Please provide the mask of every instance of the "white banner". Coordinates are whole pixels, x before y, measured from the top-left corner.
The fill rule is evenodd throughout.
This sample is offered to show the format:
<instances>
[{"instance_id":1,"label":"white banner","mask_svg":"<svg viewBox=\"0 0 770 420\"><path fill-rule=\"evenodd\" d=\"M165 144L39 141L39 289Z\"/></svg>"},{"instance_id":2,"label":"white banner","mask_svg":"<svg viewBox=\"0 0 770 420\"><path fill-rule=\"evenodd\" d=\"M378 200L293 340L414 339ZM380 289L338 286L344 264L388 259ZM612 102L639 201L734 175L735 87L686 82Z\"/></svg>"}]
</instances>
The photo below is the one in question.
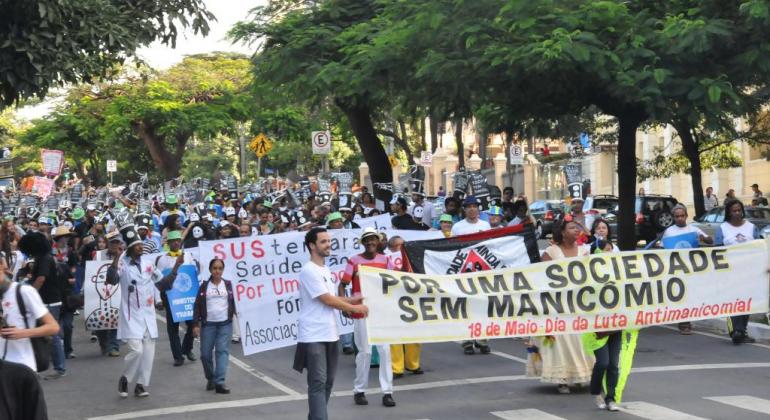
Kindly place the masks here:
<instances>
[{"instance_id":1,"label":"white banner","mask_svg":"<svg viewBox=\"0 0 770 420\"><path fill-rule=\"evenodd\" d=\"M299 306L299 289L298 276L303 266L309 259L309 255L303 246L305 232L289 232L275 235L245 237L225 240L200 242L201 278L208 278L208 263L215 257L223 259L225 264L224 278L233 281L236 306L242 346L245 355L293 345L296 341ZM329 230L332 235L332 245L331 256L325 260L337 283L341 277L350 256L363 252L358 239L363 230L357 229ZM387 230L388 237L398 235L407 240L433 239L442 236L440 231L409 231ZM341 334L352 332L352 320L338 314L338 326Z\"/></svg>"},{"instance_id":2,"label":"white banner","mask_svg":"<svg viewBox=\"0 0 770 420\"><path fill-rule=\"evenodd\" d=\"M366 320L370 344L437 342L489 338L554 335L641 328L648 326L767 312L770 289L768 278L768 239L729 247L608 253L533 264L518 268L450 275L425 275L360 267L361 289L370 310Z\"/></svg>"},{"instance_id":3,"label":"white banner","mask_svg":"<svg viewBox=\"0 0 770 420\"><path fill-rule=\"evenodd\" d=\"M355 221L362 230L368 227L372 227L379 231L384 231L393 229L391 222L392 216L386 213L377 216L362 218Z\"/></svg>"},{"instance_id":4,"label":"white banner","mask_svg":"<svg viewBox=\"0 0 770 420\"><path fill-rule=\"evenodd\" d=\"M86 261L85 274L83 285L84 291L84 319L87 330L95 331L96 330L117 329L120 304L120 288L119 284L113 285L106 284L106 276L107 270L112 261L107 260L103 261Z\"/></svg>"},{"instance_id":5,"label":"white banner","mask_svg":"<svg viewBox=\"0 0 770 420\"><path fill-rule=\"evenodd\" d=\"M507 236L484 241L475 245L457 250L444 251L424 250L424 271L429 274L453 274L477 271L483 271L528 265L530 261L523 237L517 236Z\"/></svg>"}]
</instances>

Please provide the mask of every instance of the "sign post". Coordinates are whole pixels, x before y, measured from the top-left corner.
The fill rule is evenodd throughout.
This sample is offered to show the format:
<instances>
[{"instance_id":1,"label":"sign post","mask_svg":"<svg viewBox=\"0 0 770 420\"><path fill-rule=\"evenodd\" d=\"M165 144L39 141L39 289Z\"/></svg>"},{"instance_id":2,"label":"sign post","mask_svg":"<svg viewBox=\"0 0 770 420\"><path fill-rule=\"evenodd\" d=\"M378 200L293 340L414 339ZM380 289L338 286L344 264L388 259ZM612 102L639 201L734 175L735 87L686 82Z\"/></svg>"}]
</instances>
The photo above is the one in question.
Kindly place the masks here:
<instances>
[{"instance_id":1,"label":"sign post","mask_svg":"<svg viewBox=\"0 0 770 420\"><path fill-rule=\"evenodd\" d=\"M260 134L254 137L250 143L249 146L258 158L257 165L257 179L260 175L261 169L261 159L265 156L271 151L273 146L272 142L264 133L260 133Z\"/></svg>"},{"instance_id":2,"label":"sign post","mask_svg":"<svg viewBox=\"0 0 770 420\"><path fill-rule=\"evenodd\" d=\"M331 152L331 142L332 140L330 131L313 131L311 134L313 155L323 155L323 173L329 173L328 156Z\"/></svg>"},{"instance_id":3,"label":"sign post","mask_svg":"<svg viewBox=\"0 0 770 420\"><path fill-rule=\"evenodd\" d=\"M117 161L115 160L108 160L106 161L107 167L107 172L109 173L110 177L110 184L114 183L113 182L113 175L117 170Z\"/></svg>"}]
</instances>

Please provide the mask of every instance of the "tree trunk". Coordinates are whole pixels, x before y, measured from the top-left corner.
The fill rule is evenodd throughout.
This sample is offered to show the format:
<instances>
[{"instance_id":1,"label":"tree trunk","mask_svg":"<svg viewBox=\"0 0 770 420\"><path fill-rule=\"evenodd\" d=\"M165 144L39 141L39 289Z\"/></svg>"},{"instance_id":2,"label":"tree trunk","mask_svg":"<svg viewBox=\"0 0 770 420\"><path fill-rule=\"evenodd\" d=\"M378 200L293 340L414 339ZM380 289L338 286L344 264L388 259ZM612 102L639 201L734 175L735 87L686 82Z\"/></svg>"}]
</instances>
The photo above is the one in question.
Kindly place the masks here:
<instances>
[{"instance_id":1,"label":"tree trunk","mask_svg":"<svg viewBox=\"0 0 770 420\"><path fill-rule=\"evenodd\" d=\"M166 180L170 180L179 176L182 160L187 140L189 140L190 133L180 133L175 136L175 140L176 146L173 155L166 150L164 144L164 138L156 135L152 126L143 121L140 121L133 124L133 129L136 135L144 142L148 149L151 157L158 170Z\"/></svg>"},{"instance_id":2,"label":"tree trunk","mask_svg":"<svg viewBox=\"0 0 770 420\"><path fill-rule=\"evenodd\" d=\"M347 117L365 160L369 168L371 180L374 185L379 184L389 184L393 187L393 179L392 170L385 150L377 135L371 119L371 114L368 108L364 106L350 105L343 100L339 100L334 101ZM392 195L392 190L390 191L374 187L374 194L377 199L388 202Z\"/></svg>"},{"instance_id":3,"label":"tree trunk","mask_svg":"<svg viewBox=\"0 0 770 420\"><path fill-rule=\"evenodd\" d=\"M419 125L419 130L421 145L421 150L428 150L427 148L426 135L426 127L425 118L423 117L418 117L420 118Z\"/></svg>"},{"instance_id":4,"label":"tree trunk","mask_svg":"<svg viewBox=\"0 0 770 420\"><path fill-rule=\"evenodd\" d=\"M618 158L618 172L619 186L618 190L619 204L619 209L617 229L618 245L621 250L634 250L636 246L635 217L635 207L637 172L635 151L636 147L636 130L644 119L641 112L627 112L616 115L619 123Z\"/></svg>"},{"instance_id":5,"label":"tree trunk","mask_svg":"<svg viewBox=\"0 0 770 420\"><path fill-rule=\"evenodd\" d=\"M690 163L691 167L691 184L692 188L695 213L695 217L699 217L706 212L705 207L703 190L700 153L696 142L692 132L692 128L688 121L684 120L679 120L674 122L674 126L677 131L682 142L683 151Z\"/></svg>"},{"instance_id":6,"label":"tree trunk","mask_svg":"<svg viewBox=\"0 0 770 420\"><path fill-rule=\"evenodd\" d=\"M463 139L463 131L462 133L463 126L463 122L461 118L455 121L455 139L457 150L459 162L459 168L465 168L465 161Z\"/></svg>"},{"instance_id":7,"label":"tree trunk","mask_svg":"<svg viewBox=\"0 0 770 420\"><path fill-rule=\"evenodd\" d=\"M434 115L430 115L429 118L430 140L431 144L431 153L435 153L438 147L438 123L439 125L438 118Z\"/></svg>"}]
</instances>

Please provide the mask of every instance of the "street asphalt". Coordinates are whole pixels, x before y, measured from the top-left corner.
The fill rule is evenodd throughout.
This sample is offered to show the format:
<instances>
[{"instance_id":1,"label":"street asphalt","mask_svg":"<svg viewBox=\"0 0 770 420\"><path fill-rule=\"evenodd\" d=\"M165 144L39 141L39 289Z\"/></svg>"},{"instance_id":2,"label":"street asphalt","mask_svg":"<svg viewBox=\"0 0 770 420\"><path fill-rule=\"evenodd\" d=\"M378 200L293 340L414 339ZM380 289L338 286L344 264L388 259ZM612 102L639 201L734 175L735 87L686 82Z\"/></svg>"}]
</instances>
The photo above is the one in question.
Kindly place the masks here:
<instances>
[{"instance_id":1,"label":"street asphalt","mask_svg":"<svg viewBox=\"0 0 770 420\"><path fill-rule=\"evenodd\" d=\"M612 413L596 409L586 388L574 388L571 395L559 395L555 387L524 376L526 352L523 340L503 339L492 341L493 354L465 356L457 343L428 344L423 347L422 365L426 374L405 376L395 382L396 408L382 407L376 368L370 374L369 406L354 406L351 391L355 368L354 357L341 354L334 395L329 403L330 419L349 419L499 419L555 420L562 419L770 419L770 345L763 343L735 346L723 336L699 330L692 336L683 336L672 328L654 327L643 330L640 334L634 365L622 402L624 412ZM243 357L239 344L232 344L227 383L233 392L227 396L207 392L200 361L174 368L163 322L158 322L160 331L149 397L121 399L117 393L117 383L124 359L100 356L98 344L89 342L81 318L76 318L75 350L78 357L68 361L68 375L60 379L42 381L51 419L94 419L111 420L140 418L170 420L217 419L301 419L307 417L305 376L292 370L293 347Z\"/></svg>"}]
</instances>

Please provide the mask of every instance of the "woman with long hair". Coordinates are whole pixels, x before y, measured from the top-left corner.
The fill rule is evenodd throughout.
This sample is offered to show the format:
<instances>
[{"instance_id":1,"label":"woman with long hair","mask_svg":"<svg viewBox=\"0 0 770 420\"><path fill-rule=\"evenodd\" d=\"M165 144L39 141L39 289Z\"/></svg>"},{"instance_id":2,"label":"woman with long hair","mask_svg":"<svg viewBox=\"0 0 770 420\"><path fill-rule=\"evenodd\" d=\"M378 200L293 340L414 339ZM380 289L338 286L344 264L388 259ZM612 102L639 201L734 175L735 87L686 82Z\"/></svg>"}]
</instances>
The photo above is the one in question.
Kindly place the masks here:
<instances>
[{"instance_id":1,"label":"woman with long hair","mask_svg":"<svg viewBox=\"0 0 770 420\"><path fill-rule=\"evenodd\" d=\"M223 279L224 261L215 257L209 264L210 279L201 284L194 304L193 323L193 335L200 338L200 356L207 382L206 389L221 394L230 394L230 389L225 386L225 380L229 357L229 343L233 329L233 317L235 309L232 283L228 280Z\"/></svg>"},{"instance_id":2,"label":"woman with long hair","mask_svg":"<svg viewBox=\"0 0 770 420\"><path fill-rule=\"evenodd\" d=\"M570 334L568 335L537 337L533 340L542 359L542 371L540 375L542 382L557 384L558 393L566 394L570 393L570 384L584 384L590 381L595 358L585 352L580 334ZM548 261L589 255L587 248L578 244L577 239L583 229L568 215L564 219L555 223L553 234L553 244L547 248L542 256L542 261Z\"/></svg>"}]
</instances>

